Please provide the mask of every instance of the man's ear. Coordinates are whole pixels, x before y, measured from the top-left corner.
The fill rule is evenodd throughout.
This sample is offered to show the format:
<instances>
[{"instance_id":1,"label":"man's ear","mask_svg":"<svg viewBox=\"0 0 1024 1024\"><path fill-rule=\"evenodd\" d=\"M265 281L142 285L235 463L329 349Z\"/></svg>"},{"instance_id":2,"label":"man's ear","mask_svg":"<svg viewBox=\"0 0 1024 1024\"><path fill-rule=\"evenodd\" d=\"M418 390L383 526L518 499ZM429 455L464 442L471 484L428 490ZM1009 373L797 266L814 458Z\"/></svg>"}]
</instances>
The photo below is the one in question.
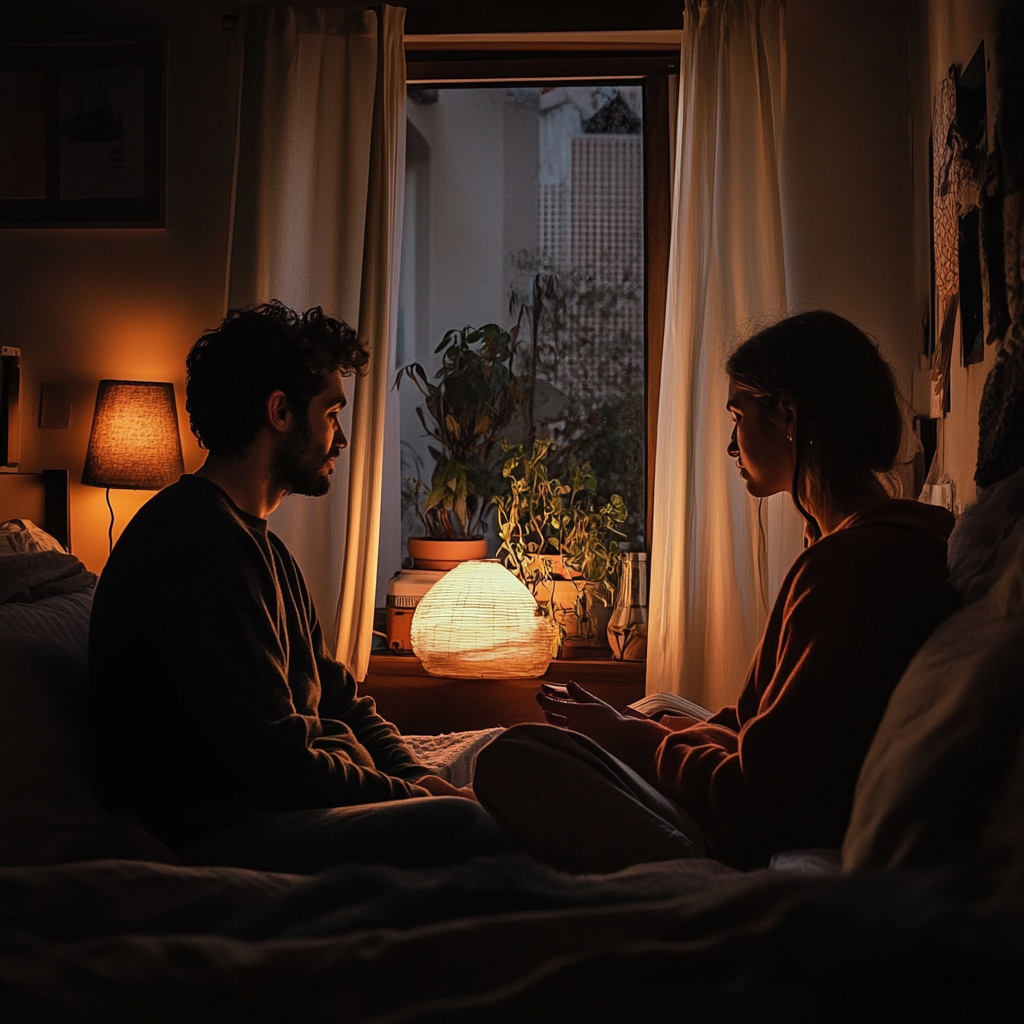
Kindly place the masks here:
<instances>
[{"instance_id":1,"label":"man's ear","mask_svg":"<svg viewBox=\"0 0 1024 1024\"><path fill-rule=\"evenodd\" d=\"M267 397L265 409L267 424L273 431L282 432L288 429L293 414L285 394L280 390L275 390Z\"/></svg>"}]
</instances>

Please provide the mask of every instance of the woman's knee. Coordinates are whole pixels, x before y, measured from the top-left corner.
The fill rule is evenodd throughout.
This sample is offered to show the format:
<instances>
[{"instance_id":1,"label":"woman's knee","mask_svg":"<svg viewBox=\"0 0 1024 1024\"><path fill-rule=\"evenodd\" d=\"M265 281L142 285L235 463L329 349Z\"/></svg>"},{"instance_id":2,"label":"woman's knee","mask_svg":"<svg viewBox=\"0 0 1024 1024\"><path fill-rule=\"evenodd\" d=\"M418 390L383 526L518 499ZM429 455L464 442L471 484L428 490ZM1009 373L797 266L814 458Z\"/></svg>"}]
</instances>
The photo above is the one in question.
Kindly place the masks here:
<instances>
[{"instance_id":1,"label":"woman's knee","mask_svg":"<svg viewBox=\"0 0 1024 1024\"><path fill-rule=\"evenodd\" d=\"M534 783L545 784L551 777L551 773L573 753L574 739L581 739L576 734L555 726L536 723L525 723L509 728L484 748L479 754L474 775L474 792L490 808L500 793L512 787L520 794L529 790Z\"/></svg>"},{"instance_id":2,"label":"woman's knee","mask_svg":"<svg viewBox=\"0 0 1024 1024\"><path fill-rule=\"evenodd\" d=\"M554 727L532 723L525 723L508 728L481 750L477 758L474 774L474 791L478 789L481 780L489 780L503 774L510 767L514 768L524 758L524 752L544 743L542 737L538 737L539 731L555 728Z\"/></svg>"}]
</instances>

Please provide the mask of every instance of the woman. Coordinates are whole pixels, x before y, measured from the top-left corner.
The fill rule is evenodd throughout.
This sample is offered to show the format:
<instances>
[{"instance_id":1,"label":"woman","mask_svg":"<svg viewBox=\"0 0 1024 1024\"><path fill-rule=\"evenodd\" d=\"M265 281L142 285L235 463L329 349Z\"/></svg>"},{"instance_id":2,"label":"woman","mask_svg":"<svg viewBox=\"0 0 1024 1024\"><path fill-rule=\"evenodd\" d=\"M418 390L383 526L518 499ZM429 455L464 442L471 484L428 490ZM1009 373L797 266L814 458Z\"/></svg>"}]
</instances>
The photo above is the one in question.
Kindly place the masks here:
<instances>
[{"instance_id":1,"label":"woman","mask_svg":"<svg viewBox=\"0 0 1024 1024\"><path fill-rule=\"evenodd\" d=\"M678 717L656 723L628 709L622 714L573 683L563 699L544 694L537 697L553 726L525 725L510 729L481 753L474 786L481 802L537 855L569 871L609 871L642 861L684 856L713 856L741 868L764 864L781 849L840 846L848 819L858 772L893 689L913 654L953 606L946 580L946 543L954 518L945 509L889 498L877 475L892 469L900 449L903 425L892 371L863 331L836 314L818 311L792 316L749 338L730 356L728 409L735 423L728 448L751 495L761 498L786 490L805 520L808 547L794 563L779 593L738 702L703 721Z\"/></svg>"}]
</instances>

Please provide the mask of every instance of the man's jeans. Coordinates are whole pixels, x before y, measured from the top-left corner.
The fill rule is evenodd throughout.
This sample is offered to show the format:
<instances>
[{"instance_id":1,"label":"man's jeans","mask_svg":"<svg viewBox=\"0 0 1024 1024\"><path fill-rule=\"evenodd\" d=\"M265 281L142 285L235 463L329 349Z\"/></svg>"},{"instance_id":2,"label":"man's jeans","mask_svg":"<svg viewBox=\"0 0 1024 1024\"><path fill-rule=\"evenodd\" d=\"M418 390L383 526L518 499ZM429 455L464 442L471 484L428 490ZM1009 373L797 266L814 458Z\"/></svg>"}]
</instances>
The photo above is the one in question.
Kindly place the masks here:
<instances>
[{"instance_id":1,"label":"man's jeans","mask_svg":"<svg viewBox=\"0 0 1024 1024\"><path fill-rule=\"evenodd\" d=\"M406 867L429 866L459 862L475 856L518 849L503 830L478 803L457 797L423 797L334 808L252 813L246 820L177 850L183 861L193 865L232 866L271 871L309 874L338 865L353 863L384 863Z\"/></svg>"}]
</instances>

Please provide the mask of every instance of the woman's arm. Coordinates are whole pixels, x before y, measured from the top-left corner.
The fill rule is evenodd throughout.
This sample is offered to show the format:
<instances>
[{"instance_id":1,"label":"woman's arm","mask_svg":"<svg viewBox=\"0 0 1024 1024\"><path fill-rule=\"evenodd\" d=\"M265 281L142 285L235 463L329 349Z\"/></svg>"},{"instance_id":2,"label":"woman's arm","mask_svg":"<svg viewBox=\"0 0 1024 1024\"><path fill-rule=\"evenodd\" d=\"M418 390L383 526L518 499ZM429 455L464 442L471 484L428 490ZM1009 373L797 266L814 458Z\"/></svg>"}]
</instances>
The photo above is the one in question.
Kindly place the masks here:
<instances>
[{"instance_id":1,"label":"woman's arm","mask_svg":"<svg viewBox=\"0 0 1024 1024\"><path fill-rule=\"evenodd\" d=\"M858 772L895 685L911 657L948 608L942 556L900 528L882 525L845 530L825 538L802 556L784 586L752 668L752 691L740 699L741 719L738 735L710 721L669 735L655 754L657 786L680 802L718 839L723 857L740 866L761 863L779 849L839 845L847 824ZM745 712L747 699L757 696L757 703Z\"/></svg>"}]
</instances>

